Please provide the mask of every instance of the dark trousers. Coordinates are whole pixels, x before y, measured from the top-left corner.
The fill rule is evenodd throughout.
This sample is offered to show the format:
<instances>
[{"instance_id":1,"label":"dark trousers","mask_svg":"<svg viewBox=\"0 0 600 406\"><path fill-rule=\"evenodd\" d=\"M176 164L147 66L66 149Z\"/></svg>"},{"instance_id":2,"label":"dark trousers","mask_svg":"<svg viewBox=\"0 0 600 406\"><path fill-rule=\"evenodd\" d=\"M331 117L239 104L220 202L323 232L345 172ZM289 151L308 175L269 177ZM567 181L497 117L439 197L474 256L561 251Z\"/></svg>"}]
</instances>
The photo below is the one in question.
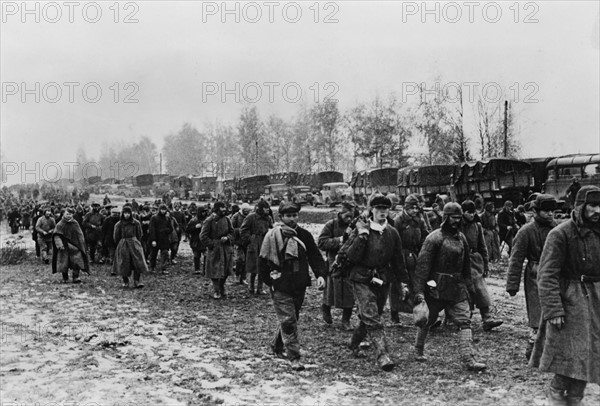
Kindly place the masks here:
<instances>
[{"instance_id":1,"label":"dark trousers","mask_svg":"<svg viewBox=\"0 0 600 406\"><path fill-rule=\"evenodd\" d=\"M170 259L173 260L177 256L179 245L179 241L175 241L177 242L172 242L170 245Z\"/></svg>"},{"instance_id":2,"label":"dark trousers","mask_svg":"<svg viewBox=\"0 0 600 406\"><path fill-rule=\"evenodd\" d=\"M279 322L272 345L274 351L282 351L285 345L285 347L289 361L290 360L300 359L300 347L298 337L297 325L301 308L304 301L305 293L305 288L292 294L271 290L271 295L275 311Z\"/></svg>"},{"instance_id":3,"label":"dark trousers","mask_svg":"<svg viewBox=\"0 0 600 406\"><path fill-rule=\"evenodd\" d=\"M89 256L91 262L95 262L95 257L96 251L98 247L98 242L96 241L87 241L86 243L89 249L90 254L90 258Z\"/></svg>"},{"instance_id":4,"label":"dark trousers","mask_svg":"<svg viewBox=\"0 0 600 406\"><path fill-rule=\"evenodd\" d=\"M152 247L152 250L150 256L150 265L151 269L155 269L156 265L158 252L160 251L161 259L161 270L166 270L168 262L169 262L169 249L160 249L157 247Z\"/></svg>"}]
</instances>

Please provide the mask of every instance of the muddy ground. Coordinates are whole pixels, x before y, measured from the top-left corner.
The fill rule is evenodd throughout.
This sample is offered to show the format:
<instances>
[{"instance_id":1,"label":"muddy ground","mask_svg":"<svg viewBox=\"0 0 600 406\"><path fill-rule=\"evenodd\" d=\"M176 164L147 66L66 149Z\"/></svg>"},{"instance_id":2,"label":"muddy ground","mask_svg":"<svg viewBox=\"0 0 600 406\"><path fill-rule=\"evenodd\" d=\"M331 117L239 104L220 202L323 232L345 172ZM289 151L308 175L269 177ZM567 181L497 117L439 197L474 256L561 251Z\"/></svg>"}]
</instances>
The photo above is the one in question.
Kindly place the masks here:
<instances>
[{"instance_id":1,"label":"muddy ground","mask_svg":"<svg viewBox=\"0 0 600 406\"><path fill-rule=\"evenodd\" d=\"M476 374L464 371L459 364L455 332L443 331L431 335L427 343L428 363L419 363L412 361L412 344L415 334L410 315L402 315L403 326L392 326L386 309L387 332L398 367L390 374L377 369L372 350L367 359L354 359L346 348L351 333L339 329L341 313L334 312L334 325L325 325L320 316L320 294L314 286L308 290L300 321L299 330L306 370L300 373L292 372L286 362L270 355L268 345L276 324L269 296L251 296L243 286L228 282L228 299L215 301L207 279L192 274L192 258L187 243L182 243L180 262L170 268L171 275L146 274L144 290L121 289L118 278L110 276L109 266L95 265L81 285L59 284L60 275L51 275L50 267L39 263L32 252L21 265L3 266L0 272L0 320L1 324L0 395L2 405L67 404L94 405L195 405L214 404L237 405L374 405L545 405L543 390L550 376L525 367L524 348L528 336L523 293L511 299L503 292L505 260L493 268L493 274L488 280L497 315L505 320L505 324L493 332L482 332L478 313L473 316L475 345L480 358L488 364L488 371ZM588 385L587 393L590 404L598 404L600 393L597 385ZM306 225L317 234L321 225ZM1 228L6 240L6 223Z\"/></svg>"}]
</instances>

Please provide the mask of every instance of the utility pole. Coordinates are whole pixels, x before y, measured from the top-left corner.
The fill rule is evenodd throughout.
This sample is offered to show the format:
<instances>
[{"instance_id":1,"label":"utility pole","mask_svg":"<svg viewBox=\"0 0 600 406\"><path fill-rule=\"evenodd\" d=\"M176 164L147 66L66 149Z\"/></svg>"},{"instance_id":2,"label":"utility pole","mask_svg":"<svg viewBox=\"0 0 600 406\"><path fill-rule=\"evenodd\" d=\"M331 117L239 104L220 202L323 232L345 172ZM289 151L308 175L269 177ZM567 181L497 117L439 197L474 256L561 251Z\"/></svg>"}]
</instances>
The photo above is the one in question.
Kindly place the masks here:
<instances>
[{"instance_id":1,"label":"utility pole","mask_svg":"<svg viewBox=\"0 0 600 406\"><path fill-rule=\"evenodd\" d=\"M160 153L159 156L159 175L162 175L162 153Z\"/></svg>"},{"instance_id":2,"label":"utility pole","mask_svg":"<svg viewBox=\"0 0 600 406\"><path fill-rule=\"evenodd\" d=\"M504 107L504 157L508 157L508 109L509 105L508 100L505 100Z\"/></svg>"}]
</instances>

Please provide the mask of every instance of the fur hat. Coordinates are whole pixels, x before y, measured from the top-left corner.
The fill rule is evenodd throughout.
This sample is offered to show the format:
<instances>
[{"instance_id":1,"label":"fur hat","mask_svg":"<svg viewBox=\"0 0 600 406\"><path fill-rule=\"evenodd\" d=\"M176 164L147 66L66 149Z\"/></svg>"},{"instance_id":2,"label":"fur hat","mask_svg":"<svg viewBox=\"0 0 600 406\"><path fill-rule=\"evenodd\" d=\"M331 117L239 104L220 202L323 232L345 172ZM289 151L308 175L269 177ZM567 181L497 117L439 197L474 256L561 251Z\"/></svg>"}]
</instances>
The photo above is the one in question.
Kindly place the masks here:
<instances>
[{"instance_id":1,"label":"fur hat","mask_svg":"<svg viewBox=\"0 0 600 406\"><path fill-rule=\"evenodd\" d=\"M450 203L446 203L443 209L443 215L446 216L459 215L463 215L463 211L461 207L458 203L452 202L448 202Z\"/></svg>"},{"instance_id":2,"label":"fur hat","mask_svg":"<svg viewBox=\"0 0 600 406\"><path fill-rule=\"evenodd\" d=\"M587 185L580 188L576 196L575 205L591 204L596 204L594 205L600 204L600 188L596 186L592 185Z\"/></svg>"},{"instance_id":3,"label":"fur hat","mask_svg":"<svg viewBox=\"0 0 600 406\"><path fill-rule=\"evenodd\" d=\"M405 198L404 205L405 208L410 208L418 206L419 202L419 199L417 195L415 194L410 194Z\"/></svg>"},{"instance_id":4,"label":"fur hat","mask_svg":"<svg viewBox=\"0 0 600 406\"><path fill-rule=\"evenodd\" d=\"M387 208L391 208L392 204L391 200L387 197L380 193L375 193L370 197L368 205L371 208L380 208L378 207Z\"/></svg>"},{"instance_id":5,"label":"fur hat","mask_svg":"<svg viewBox=\"0 0 600 406\"><path fill-rule=\"evenodd\" d=\"M476 210L475 203L471 200L465 200L461 205L463 212L475 212Z\"/></svg>"},{"instance_id":6,"label":"fur hat","mask_svg":"<svg viewBox=\"0 0 600 406\"><path fill-rule=\"evenodd\" d=\"M300 210L300 205L297 204L293 202L287 201L282 201L279 206L279 207L278 211L281 216L281 214L298 213Z\"/></svg>"}]
</instances>

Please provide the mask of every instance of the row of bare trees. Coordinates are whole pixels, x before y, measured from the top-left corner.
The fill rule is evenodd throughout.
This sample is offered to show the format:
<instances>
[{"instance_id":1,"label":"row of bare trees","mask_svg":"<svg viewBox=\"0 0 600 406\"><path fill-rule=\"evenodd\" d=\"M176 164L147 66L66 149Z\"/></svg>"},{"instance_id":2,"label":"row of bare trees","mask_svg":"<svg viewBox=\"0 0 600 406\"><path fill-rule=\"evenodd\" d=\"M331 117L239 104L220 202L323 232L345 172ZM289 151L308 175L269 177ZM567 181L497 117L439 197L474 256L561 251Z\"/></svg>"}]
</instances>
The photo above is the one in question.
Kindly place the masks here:
<instances>
[{"instance_id":1,"label":"row of bare trees","mask_svg":"<svg viewBox=\"0 0 600 406\"><path fill-rule=\"evenodd\" d=\"M187 122L177 131L165 136L162 151L163 166L159 167L157 146L147 137L142 137L138 143L105 146L97 161L104 174L114 174L114 162L136 162L136 173L168 173L172 175L212 175L228 177L266 173L294 171L304 173L326 170L338 170L346 173L365 168L459 163L477 158L503 156L506 147L508 157L517 157L519 136L514 115L508 111L505 134L504 101L493 103L480 96L474 100L465 100L460 87L452 98L441 95L432 98L423 88L417 103L401 103L394 94L383 97L378 96L369 102L362 102L343 112L336 102L324 102L311 105L299 105L296 115L287 120L275 115L261 117L256 106L244 106L236 123L232 124L215 121L198 128ZM77 162L90 162L84 150L79 148ZM467 126L466 116L471 117ZM468 137L466 127L470 128Z\"/></svg>"}]
</instances>

